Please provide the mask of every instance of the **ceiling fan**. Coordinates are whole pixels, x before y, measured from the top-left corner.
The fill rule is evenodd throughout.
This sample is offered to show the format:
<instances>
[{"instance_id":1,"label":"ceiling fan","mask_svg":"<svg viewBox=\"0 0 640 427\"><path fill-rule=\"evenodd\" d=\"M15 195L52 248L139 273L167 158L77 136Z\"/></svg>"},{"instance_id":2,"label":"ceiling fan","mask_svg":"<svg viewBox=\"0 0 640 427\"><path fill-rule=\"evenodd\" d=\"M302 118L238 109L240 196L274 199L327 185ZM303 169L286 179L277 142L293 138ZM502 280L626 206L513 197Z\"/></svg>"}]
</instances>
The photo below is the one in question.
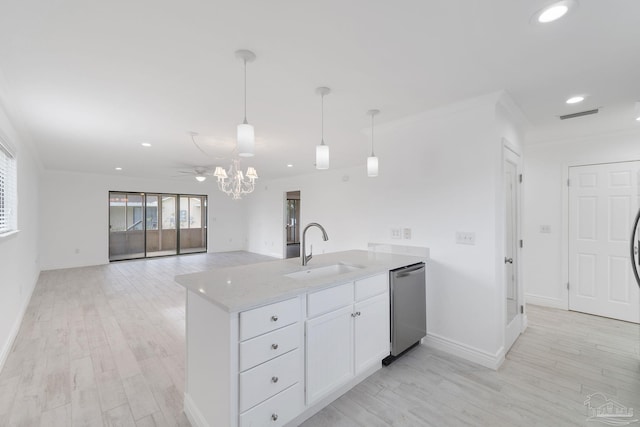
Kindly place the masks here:
<instances>
[{"instance_id":1,"label":"ceiling fan","mask_svg":"<svg viewBox=\"0 0 640 427\"><path fill-rule=\"evenodd\" d=\"M190 170L181 170L177 171L178 177L187 176L193 176L198 182L202 182L206 180L208 176L213 176L213 167L195 167Z\"/></svg>"}]
</instances>

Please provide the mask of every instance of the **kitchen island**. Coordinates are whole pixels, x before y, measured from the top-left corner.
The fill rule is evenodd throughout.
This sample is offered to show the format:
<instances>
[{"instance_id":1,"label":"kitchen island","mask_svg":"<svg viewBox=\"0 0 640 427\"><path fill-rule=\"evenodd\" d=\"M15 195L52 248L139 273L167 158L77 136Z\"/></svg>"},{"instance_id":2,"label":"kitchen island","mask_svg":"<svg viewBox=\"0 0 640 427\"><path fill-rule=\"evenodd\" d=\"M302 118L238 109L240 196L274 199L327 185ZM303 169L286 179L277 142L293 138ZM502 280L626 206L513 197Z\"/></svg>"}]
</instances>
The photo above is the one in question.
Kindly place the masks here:
<instances>
[{"instance_id":1,"label":"kitchen island","mask_svg":"<svg viewBox=\"0 0 640 427\"><path fill-rule=\"evenodd\" d=\"M296 425L312 415L381 367L381 360L389 354L389 270L427 260L422 257L355 250L314 256L309 266L301 266L299 259L281 260L178 276L175 280L187 289L186 316L187 365L186 370L185 413L194 426L273 426Z\"/></svg>"}]
</instances>

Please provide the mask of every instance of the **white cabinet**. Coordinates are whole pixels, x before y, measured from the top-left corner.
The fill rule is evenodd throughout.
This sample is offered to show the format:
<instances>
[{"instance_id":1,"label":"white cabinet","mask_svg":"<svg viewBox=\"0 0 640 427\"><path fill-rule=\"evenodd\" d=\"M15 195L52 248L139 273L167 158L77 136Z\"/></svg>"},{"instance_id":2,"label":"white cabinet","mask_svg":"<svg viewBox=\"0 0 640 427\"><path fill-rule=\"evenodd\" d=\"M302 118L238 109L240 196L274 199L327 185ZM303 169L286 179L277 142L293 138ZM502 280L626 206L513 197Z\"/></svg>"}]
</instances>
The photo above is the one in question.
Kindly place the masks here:
<instances>
[{"instance_id":1,"label":"white cabinet","mask_svg":"<svg viewBox=\"0 0 640 427\"><path fill-rule=\"evenodd\" d=\"M265 426L274 427L278 427L282 426L299 414L304 405L303 398L303 387L301 383L297 383L270 399L256 406L250 410L240 415L240 427L260 427Z\"/></svg>"},{"instance_id":2,"label":"white cabinet","mask_svg":"<svg viewBox=\"0 0 640 427\"><path fill-rule=\"evenodd\" d=\"M355 373L358 374L375 363L379 363L384 358L389 355L390 347L389 292L355 303L355 312L358 313L354 323L355 331Z\"/></svg>"},{"instance_id":3,"label":"white cabinet","mask_svg":"<svg viewBox=\"0 0 640 427\"><path fill-rule=\"evenodd\" d=\"M304 349L299 348L302 344L300 340L301 301L298 297L239 313L240 340L239 349L240 372L239 377L239 406L241 425L251 425L255 420L260 425L266 425L267 420L272 425L284 425L302 410L303 392L303 357ZM285 410L282 405L284 401L289 401L289 406Z\"/></svg>"},{"instance_id":4,"label":"white cabinet","mask_svg":"<svg viewBox=\"0 0 640 427\"><path fill-rule=\"evenodd\" d=\"M264 333L269 332L299 321L300 319L300 302L297 297L290 299L267 305L240 313L240 340L244 340L249 339Z\"/></svg>"},{"instance_id":5,"label":"white cabinet","mask_svg":"<svg viewBox=\"0 0 640 427\"><path fill-rule=\"evenodd\" d=\"M388 274L383 274L308 294L308 305L313 308L306 323L306 405L311 405L347 383L351 379L359 374L380 364L382 359L389 355L390 341ZM312 313L324 313L329 306L333 311L312 318ZM334 310L339 294L342 307Z\"/></svg>"},{"instance_id":6,"label":"white cabinet","mask_svg":"<svg viewBox=\"0 0 640 427\"><path fill-rule=\"evenodd\" d=\"M385 273L337 285L240 312L227 312L191 289L187 294L187 353L185 411L192 425L200 427L245 427L298 425L320 408L364 379L381 366L381 360L389 354L389 301L388 274Z\"/></svg>"},{"instance_id":7,"label":"white cabinet","mask_svg":"<svg viewBox=\"0 0 640 427\"><path fill-rule=\"evenodd\" d=\"M336 384L341 384L353 376L353 335L352 318L353 310L351 305L306 321L306 364L307 404L311 403L334 389Z\"/></svg>"}]
</instances>

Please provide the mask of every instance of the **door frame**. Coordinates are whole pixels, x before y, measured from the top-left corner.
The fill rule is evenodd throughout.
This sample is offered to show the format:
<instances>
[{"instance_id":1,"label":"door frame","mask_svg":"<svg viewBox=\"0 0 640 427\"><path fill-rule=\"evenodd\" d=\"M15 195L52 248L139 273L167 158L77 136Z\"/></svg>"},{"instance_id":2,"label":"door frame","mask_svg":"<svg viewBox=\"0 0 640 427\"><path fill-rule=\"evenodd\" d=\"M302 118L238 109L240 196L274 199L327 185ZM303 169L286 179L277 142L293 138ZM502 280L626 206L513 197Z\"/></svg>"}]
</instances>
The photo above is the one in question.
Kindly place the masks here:
<instances>
[{"instance_id":1,"label":"door frame","mask_svg":"<svg viewBox=\"0 0 640 427\"><path fill-rule=\"evenodd\" d=\"M522 249L520 243L522 239L522 210L523 190L522 181L516 179L517 184L516 199L516 207L517 211L516 216L515 238L516 242L515 249L515 260L517 287L517 310L520 311L520 307L524 307L525 303L524 299ZM511 337L509 333L509 324L507 324L507 284L504 274L504 259L506 252L504 245L498 262L500 274L502 278L503 288L502 297L503 305L502 316L504 353L506 354L522 332L527 328L527 320L526 311L518 313L512 322L517 322L517 335ZM523 161L522 153L518 146L511 143L506 139L503 138L501 171L502 195L502 220L503 233L502 243L506 242L506 194L504 191L504 186L505 164L510 156L517 156L516 167L517 175L522 177Z\"/></svg>"},{"instance_id":2,"label":"door frame","mask_svg":"<svg viewBox=\"0 0 640 427\"><path fill-rule=\"evenodd\" d=\"M569 195L569 187L570 168L574 167L589 166L623 163L636 162L640 161L640 157L635 159L617 159L589 161L576 161L563 163L562 168L562 213L561 252L561 274L562 300L558 305L552 304L548 306L563 309L569 311L569 282L570 276L569 265L570 235L569 222L569 206L570 202Z\"/></svg>"},{"instance_id":3,"label":"door frame","mask_svg":"<svg viewBox=\"0 0 640 427\"><path fill-rule=\"evenodd\" d=\"M300 201L302 192L299 188L298 190L287 190L283 192L282 207L282 246L282 259L287 259L287 218L288 214L287 209L288 193L294 192L298 192L300 195ZM299 217L300 215L299 226L302 224L302 212L300 208ZM302 236L300 236L300 244L302 244ZM302 229L300 229L300 233L302 233Z\"/></svg>"}]
</instances>

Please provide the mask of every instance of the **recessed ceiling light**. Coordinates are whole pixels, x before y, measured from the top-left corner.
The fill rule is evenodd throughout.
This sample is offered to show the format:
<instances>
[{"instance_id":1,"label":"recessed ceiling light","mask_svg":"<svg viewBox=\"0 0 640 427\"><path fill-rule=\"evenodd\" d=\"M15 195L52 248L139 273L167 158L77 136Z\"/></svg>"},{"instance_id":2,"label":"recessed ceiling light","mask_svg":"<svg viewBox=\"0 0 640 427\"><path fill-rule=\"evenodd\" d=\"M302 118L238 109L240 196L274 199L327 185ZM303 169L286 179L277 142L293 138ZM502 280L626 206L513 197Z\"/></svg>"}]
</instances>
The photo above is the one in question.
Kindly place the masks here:
<instances>
[{"instance_id":1,"label":"recessed ceiling light","mask_svg":"<svg viewBox=\"0 0 640 427\"><path fill-rule=\"evenodd\" d=\"M561 18L566 15L569 11L575 4L575 0L562 0L554 3L544 8L535 14L536 21L543 24L552 22L557 20Z\"/></svg>"},{"instance_id":2,"label":"recessed ceiling light","mask_svg":"<svg viewBox=\"0 0 640 427\"><path fill-rule=\"evenodd\" d=\"M115 167L115 170L120 171L122 170L122 167Z\"/></svg>"},{"instance_id":3,"label":"recessed ceiling light","mask_svg":"<svg viewBox=\"0 0 640 427\"><path fill-rule=\"evenodd\" d=\"M292 168L293 166L293 164L287 164L288 169L289 168Z\"/></svg>"},{"instance_id":4,"label":"recessed ceiling light","mask_svg":"<svg viewBox=\"0 0 640 427\"><path fill-rule=\"evenodd\" d=\"M568 98L566 101L567 104L574 104L582 102L585 99L584 96L575 96Z\"/></svg>"},{"instance_id":5,"label":"recessed ceiling light","mask_svg":"<svg viewBox=\"0 0 640 427\"><path fill-rule=\"evenodd\" d=\"M151 144L147 142L144 142L140 144L144 147L151 147Z\"/></svg>"}]
</instances>

